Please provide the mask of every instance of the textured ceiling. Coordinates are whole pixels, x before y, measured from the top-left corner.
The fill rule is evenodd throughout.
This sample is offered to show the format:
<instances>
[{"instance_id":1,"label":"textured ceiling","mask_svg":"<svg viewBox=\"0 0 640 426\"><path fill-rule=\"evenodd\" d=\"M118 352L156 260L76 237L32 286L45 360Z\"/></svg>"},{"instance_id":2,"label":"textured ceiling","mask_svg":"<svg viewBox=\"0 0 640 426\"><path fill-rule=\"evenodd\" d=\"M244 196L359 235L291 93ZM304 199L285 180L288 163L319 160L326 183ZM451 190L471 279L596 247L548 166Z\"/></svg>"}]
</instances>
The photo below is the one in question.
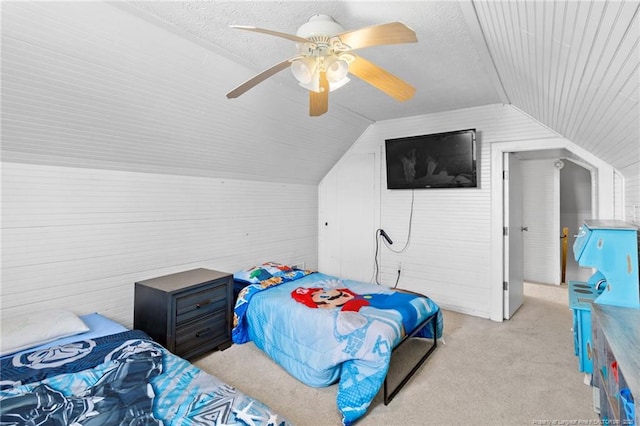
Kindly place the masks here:
<instances>
[{"instance_id":1,"label":"textured ceiling","mask_svg":"<svg viewBox=\"0 0 640 426\"><path fill-rule=\"evenodd\" d=\"M568 1L564 0L498 1L428 1L280 1L2 2L2 47L3 159L101 167L316 183L320 181L372 122L499 103L509 104L621 171L626 176L640 176L639 78L640 60L639 1ZM234 29L229 25L248 25L292 34L312 16L320 13L332 16L347 30L399 20L416 31L418 43L370 47L356 52L416 87L416 96L401 104L357 78L330 95L328 114L309 118L307 94L286 69L236 99L226 99L224 94L258 73L295 54L294 42L278 37Z\"/></svg>"},{"instance_id":2,"label":"textured ceiling","mask_svg":"<svg viewBox=\"0 0 640 426\"><path fill-rule=\"evenodd\" d=\"M450 1L392 2L354 2L244 1L216 2L133 2L136 8L181 33L189 36L250 69L255 74L294 55L296 51L294 42L274 36L229 28L230 25L247 25L292 34L314 14L325 14L331 16L347 30L395 21L403 22L417 32L418 43L372 47L358 50L358 54L406 81L418 90L411 100L401 103L389 97L373 87L354 77L349 84L331 93L329 109L338 105L374 121L502 102L483 67L458 3ZM287 69L271 78L282 84L297 88L297 82ZM252 102L250 91L233 102ZM237 85L248 79L238 77Z\"/></svg>"},{"instance_id":3,"label":"textured ceiling","mask_svg":"<svg viewBox=\"0 0 640 426\"><path fill-rule=\"evenodd\" d=\"M236 85L294 54L294 42L276 37L229 28L230 25L248 25L292 34L314 14L329 14L347 30L394 21L401 21L416 31L418 43L370 47L357 53L408 82L417 89L415 97L401 104L355 77L344 87L330 94L329 109L347 110L371 121L377 121L497 103L511 104L563 136L628 174L640 173L639 49L638 1L476 1L328 1L136 2L131 5L140 15L205 45L248 69L250 74L239 73ZM279 84L301 90L287 69L270 78ZM252 102L253 88L233 102Z\"/></svg>"}]
</instances>

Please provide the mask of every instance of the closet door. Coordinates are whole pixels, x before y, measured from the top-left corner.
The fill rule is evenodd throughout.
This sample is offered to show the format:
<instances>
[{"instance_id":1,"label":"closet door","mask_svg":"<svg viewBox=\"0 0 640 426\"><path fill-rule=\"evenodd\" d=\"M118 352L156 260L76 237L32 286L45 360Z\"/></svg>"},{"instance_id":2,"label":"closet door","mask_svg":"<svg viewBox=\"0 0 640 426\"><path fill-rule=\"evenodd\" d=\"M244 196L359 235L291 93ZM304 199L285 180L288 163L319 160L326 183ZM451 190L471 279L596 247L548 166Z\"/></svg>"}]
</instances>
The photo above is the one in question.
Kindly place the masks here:
<instances>
[{"instance_id":1,"label":"closet door","mask_svg":"<svg viewBox=\"0 0 640 426\"><path fill-rule=\"evenodd\" d=\"M359 153L350 155L349 160L342 164L338 173L337 198L337 205L339 214L340 266L340 276L361 281L369 281L372 275L374 255L375 229L375 204L376 176L375 172L376 156L372 153Z\"/></svg>"},{"instance_id":2,"label":"closet door","mask_svg":"<svg viewBox=\"0 0 640 426\"><path fill-rule=\"evenodd\" d=\"M324 273L332 275L339 275L340 271L340 247L337 194L337 173L331 172L324 178L319 187L319 211L318 248L318 270Z\"/></svg>"}]
</instances>

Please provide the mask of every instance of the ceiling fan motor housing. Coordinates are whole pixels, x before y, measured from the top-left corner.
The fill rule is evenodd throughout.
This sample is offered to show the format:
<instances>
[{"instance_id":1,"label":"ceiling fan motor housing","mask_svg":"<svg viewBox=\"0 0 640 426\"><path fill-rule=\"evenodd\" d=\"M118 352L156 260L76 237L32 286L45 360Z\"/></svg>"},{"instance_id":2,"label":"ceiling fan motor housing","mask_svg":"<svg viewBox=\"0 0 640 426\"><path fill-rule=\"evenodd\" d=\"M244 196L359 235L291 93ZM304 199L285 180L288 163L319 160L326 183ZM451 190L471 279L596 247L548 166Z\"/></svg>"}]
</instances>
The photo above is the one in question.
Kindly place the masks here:
<instances>
[{"instance_id":1,"label":"ceiling fan motor housing","mask_svg":"<svg viewBox=\"0 0 640 426\"><path fill-rule=\"evenodd\" d=\"M296 35L303 38L326 37L330 37L345 31L346 30L330 16L322 14L318 14L309 18L308 22L302 25L297 31Z\"/></svg>"}]
</instances>

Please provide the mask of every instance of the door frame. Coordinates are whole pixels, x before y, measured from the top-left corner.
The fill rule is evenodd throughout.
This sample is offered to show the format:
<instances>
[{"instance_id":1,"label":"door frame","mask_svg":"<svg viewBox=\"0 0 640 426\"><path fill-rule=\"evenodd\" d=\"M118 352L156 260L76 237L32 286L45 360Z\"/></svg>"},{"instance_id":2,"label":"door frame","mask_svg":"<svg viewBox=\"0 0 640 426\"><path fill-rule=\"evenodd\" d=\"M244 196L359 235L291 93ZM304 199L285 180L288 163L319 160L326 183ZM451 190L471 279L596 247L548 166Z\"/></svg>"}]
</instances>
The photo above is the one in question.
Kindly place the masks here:
<instances>
[{"instance_id":1,"label":"door frame","mask_svg":"<svg viewBox=\"0 0 640 426\"><path fill-rule=\"evenodd\" d=\"M614 199L614 169L609 165L582 148L566 139L558 137L545 139L528 139L516 141L490 142L490 172L491 209L490 242L491 249L490 260L490 283L489 287L490 307L490 319L499 322L503 322L504 306L504 292L503 287L504 263L503 231L504 223L502 214L504 205L502 177L503 173L503 153L508 152L514 152L535 151L553 149L565 149L590 166L592 170L592 190L595 194L592 198L592 211L595 219L604 218L613 218L615 210Z\"/></svg>"}]
</instances>

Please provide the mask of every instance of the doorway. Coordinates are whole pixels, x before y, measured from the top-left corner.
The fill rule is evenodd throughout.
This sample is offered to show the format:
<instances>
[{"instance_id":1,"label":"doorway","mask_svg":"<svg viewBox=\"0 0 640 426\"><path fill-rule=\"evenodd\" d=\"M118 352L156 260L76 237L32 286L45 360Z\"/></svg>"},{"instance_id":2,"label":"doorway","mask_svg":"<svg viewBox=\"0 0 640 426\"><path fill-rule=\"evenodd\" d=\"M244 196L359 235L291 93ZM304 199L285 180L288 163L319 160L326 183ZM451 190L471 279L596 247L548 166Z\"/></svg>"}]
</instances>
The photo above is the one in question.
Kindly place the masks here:
<instances>
[{"instance_id":1,"label":"doorway","mask_svg":"<svg viewBox=\"0 0 640 426\"><path fill-rule=\"evenodd\" d=\"M591 154L565 139L558 139L531 140L510 142L492 143L491 148L491 211L496 212L503 212L505 208L505 201L503 184L504 168L504 153L517 153L519 157L553 156L557 159L569 157L590 170L591 194L591 210L590 215L597 218L601 215L608 215L613 208L613 183L611 177L614 173L608 174L614 169ZM491 284L490 289L491 307L490 318L495 321L504 321L506 300L509 296L508 285L504 284L508 265L505 266L504 215L493 214L491 225L491 245L492 249L491 262ZM560 233L558 232L557 256L560 257ZM598 198L592 195L598 193Z\"/></svg>"},{"instance_id":2,"label":"doorway","mask_svg":"<svg viewBox=\"0 0 640 426\"><path fill-rule=\"evenodd\" d=\"M586 218L592 218L591 171L567 158L544 158L546 153L538 153L538 158L529 158L521 161L523 185L523 221L528 231L523 234L524 253L523 270L525 300L542 299L568 305L568 294L567 290L569 281L586 281L592 273L591 269L580 267L573 256L573 245L578 229ZM566 256L563 260L563 247L566 243ZM568 230L564 237L563 229ZM550 155L557 154L551 150Z\"/></svg>"},{"instance_id":3,"label":"doorway","mask_svg":"<svg viewBox=\"0 0 640 426\"><path fill-rule=\"evenodd\" d=\"M593 271L589 268L580 267L574 257L572 247L579 228L586 219L593 217L592 208L592 186L591 171L581 165L570 160L563 160L563 166L560 170L560 227L568 227L568 249L566 261L565 279L564 282L574 281L586 281L591 275Z\"/></svg>"},{"instance_id":4,"label":"doorway","mask_svg":"<svg viewBox=\"0 0 640 426\"><path fill-rule=\"evenodd\" d=\"M559 285L570 280L582 280L589 277L590 270L579 267L573 256L572 247L579 227L585 219L592 218L592 178L590 170L566 157L567 153L556 150L548 150L539 152L518 153L514 154L520 159L522 173L523 221L526 231L523 235L523 277L525 282L553 285ZM562 246L565 242L567 246L566 259L562 258ZM568 230L566 239L563 236L563 227Z\"/></svg>"},{"instance_id":5,"label":"doorway","mask_svg":"<svg viewBox=\"0 0 640 426\"><path fill-rule=\"evenodd\" d=\"M505 253L505 275L509 291L505 293L505 307L504 318L508 320L523 302L524 288L531 288L524 283L558 286L570 279L578 280L586 275L586 279L590 274L590 270L579 266L573 257L572 251L567 250L566 262L572 267L569 276L562 272L562 227L568 227L567 248L572 247L577 230L583 220L591 216L591 172L565 158L571 153L565 150L543 150L505 154L503 169L508 170L508 178L504 180L505 186L504 201L506 207L504 219L509 231L505 236L507 242Z\"/></svg>"}]
</instances>

